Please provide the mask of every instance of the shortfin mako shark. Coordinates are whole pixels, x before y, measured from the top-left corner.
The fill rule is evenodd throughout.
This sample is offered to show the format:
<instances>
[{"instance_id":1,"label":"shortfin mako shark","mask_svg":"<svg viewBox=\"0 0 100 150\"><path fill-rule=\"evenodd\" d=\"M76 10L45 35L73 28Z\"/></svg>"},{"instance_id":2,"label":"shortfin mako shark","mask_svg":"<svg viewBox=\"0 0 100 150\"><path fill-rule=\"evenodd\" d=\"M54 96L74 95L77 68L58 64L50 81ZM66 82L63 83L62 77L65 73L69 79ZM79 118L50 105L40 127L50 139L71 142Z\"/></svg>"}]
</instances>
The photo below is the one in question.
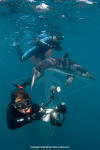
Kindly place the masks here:
<instances>
[{"instance_id":1,"label":"shortfin mako shark","mask_svg":"<svg viewBox=\"0 0 100 150\"><path fill-rule=\"evenodd\" d=\"M82 77L90 79L94 79L94 77L80 65L76 63L71 60L70 59L68 53L67 53L63 56L65 57L59 58L55 58L51 57L44 60L40 62L33 68L33 72L31 84L31 90L34 85L36 79L40 78L42 74L46 69L51 70L58 72L67 76L66 83L64 84L69 85L76 76L78 77Z\"/></svg>"}]
</instances>

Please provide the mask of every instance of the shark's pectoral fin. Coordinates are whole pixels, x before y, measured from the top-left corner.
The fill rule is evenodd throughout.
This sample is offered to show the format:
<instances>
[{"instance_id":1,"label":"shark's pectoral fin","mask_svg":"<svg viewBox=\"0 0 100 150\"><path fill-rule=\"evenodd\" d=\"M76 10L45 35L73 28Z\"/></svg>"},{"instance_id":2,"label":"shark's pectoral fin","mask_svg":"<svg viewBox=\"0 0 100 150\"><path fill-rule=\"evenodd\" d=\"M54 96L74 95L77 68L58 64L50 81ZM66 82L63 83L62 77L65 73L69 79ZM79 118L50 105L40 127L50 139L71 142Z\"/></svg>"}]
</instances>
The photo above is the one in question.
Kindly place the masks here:
<instances>
[{"instance_id":1,"label":"shark's pectoral fin","mask_svg":"<svg viewBox=\"0 0 100 150\"><path fill-rule=\"evenodd\" d=\"M31 91L33 87L34 86L35 80L41 76L41 73L35 69L32 76L31 87Z\"/></svg>"},{"instance_id":2,"label":"shark's pectoral fin","mask_svg":"<svg viewBox=\"0 0 100 150\"><path fill-rule=\"evenodd\" d=\"M68 86L71 82L72 84L72 82L74 78L74 76L72 75L67 75L67 77L65 85Z\"/></svg>"}]
</instances>

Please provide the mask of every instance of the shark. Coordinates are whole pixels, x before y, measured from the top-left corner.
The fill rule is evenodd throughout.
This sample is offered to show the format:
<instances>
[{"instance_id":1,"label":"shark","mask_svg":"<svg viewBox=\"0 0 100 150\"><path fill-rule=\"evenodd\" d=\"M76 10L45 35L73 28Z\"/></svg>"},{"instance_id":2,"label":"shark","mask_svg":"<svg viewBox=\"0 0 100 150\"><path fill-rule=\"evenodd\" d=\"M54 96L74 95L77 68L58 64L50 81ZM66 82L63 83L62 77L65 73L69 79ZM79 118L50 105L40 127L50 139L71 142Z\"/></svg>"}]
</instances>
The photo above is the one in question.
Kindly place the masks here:
<instances>
[{"instance_id":1,"label":"shark","mask_svg":"<svg viewBox=\"0 0 100 150\"><path fill-rule=\"evenodd\" d=\"M42 75L44 71L48 69L49 70L56 71L54 72L60 73L66 75L66 80L65 85L67 86L72 82L75 77L81 77L89 79L94 79L94 77L86 70L79 64L76 63L70 59L68 54L67 53L63 56L65 57L57 58L55 58L51 57L44 60L38 63L33 69L33 71L31 83L31 89L33 88L35 81L35 80L39 79Z\"/></svg>"}]
</instances>

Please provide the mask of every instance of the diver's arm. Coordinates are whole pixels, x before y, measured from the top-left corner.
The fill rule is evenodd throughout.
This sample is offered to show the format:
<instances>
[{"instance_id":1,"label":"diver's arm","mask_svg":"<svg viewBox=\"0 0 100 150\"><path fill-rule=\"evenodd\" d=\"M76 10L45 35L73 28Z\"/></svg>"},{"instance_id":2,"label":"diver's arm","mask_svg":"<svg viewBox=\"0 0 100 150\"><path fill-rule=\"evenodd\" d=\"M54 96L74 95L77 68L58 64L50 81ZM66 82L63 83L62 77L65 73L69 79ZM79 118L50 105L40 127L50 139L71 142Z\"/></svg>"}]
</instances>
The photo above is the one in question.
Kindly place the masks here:
<instances>
[{"instance_id":1,"label":"diver's arm","mask_svg":"<svg viewBox=\"0 0 100 150\"><path fill-rule=\"evenodd\" d=\"M31 116L29 115L22 117L18 117L16 118L15 114L12 110L11 106L9 106L7 112L7 120L8 128L11 129L16 129L23 126L28 123L32 122L32 120L33 120Z\"/></svg>"},{"instance_id":2,"label":"diver's arm","mask_svg":"<svg viewBox=\"0 0 100 150\"><path fill-rule=\"evenodd\" d=\"M37 104L34 104L33 103L32 108L34 112L31 114L29 114L23 117L19 117L15 119L15 122L17 125L21 125L22 126L35 120L40 120L42 116L42 113L39 112L40 108L41 107Z\"/></svg>"},{"instance_id":3,"label":"diver's arm","mask_svg":"<svg viewBox=\"0 0 100 150\"><path fill-rule=\"evenodd\" d=\"M27 116L15 118L13 121L14 121L14 124L20 127L24 125L33 121L32 117L30 116L32 115L25 115Z\"/></svg>"},{"instance_id":4,"label":"diver's arm","mask_svg":"<svg viewBox=\"0 0 100 150\"><path fill-rule=\"evenodd\" d=\"M22 126L28 123L30 123L35 120L40 120L41 118L41 113L39 113L40 107L38 104L34 104L33 103L32 108L34 112L32 114L28 114L22 117L19 117L14 119L14 123L18 126Z\"/></svg>"},{"instance_id":5,"label":"diver's arm","mask_svg":"<svg viewBox=\"0 0 100 150\"><path fill-rule=\"evenodd\" d=\"M34 111L32 115L31 116L33 120L40 120L42 118L43 112L40 111L40 107L41 109L40 105L36 104L33 104L32 107L33 111Z\"/></svg>"},{"instance_id":6,"label":"diver's arm","mask_svg":"<svg viewBox=\"0 0 100 150\"><path fill-rule=\"evenodd\" d=\"M45 37L41 39L40 40L41 43L47 46L50 46L48 42L49 41L53 40L52 39L52 36L49 36Z\"/></svg>"}]
</instances>

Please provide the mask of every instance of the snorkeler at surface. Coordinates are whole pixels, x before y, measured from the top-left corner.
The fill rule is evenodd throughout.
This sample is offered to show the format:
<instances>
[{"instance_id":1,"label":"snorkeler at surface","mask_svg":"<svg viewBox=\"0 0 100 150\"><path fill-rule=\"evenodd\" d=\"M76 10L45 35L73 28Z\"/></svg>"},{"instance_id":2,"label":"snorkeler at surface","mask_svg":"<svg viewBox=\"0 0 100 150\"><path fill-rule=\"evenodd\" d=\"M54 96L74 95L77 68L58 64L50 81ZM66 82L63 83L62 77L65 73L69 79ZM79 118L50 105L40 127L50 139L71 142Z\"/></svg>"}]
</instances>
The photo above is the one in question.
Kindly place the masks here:
<instances>
[{"instance_id":1,"label":"snorkeler at surface","mask_svg":"<svg viewBox=\"0 0 100 150\"><path fill-rule=\"evenodd\" d=\"M61 51L62 49L61 44L60 46L60 41L64 39L64 36L60 33L55 33L52 35L51 33L50 35L45 33L44 34L40 34L34 43L33 45L32 43L32 48L28 49L24 54L20 48L20 45L19 44L15 44L15 46L18 56L21 61L24 61L29 59L35 64L36 64L42 60L43 60L51 56L52 54L52 49L55 49L57 51Z\"/></svg>"},{"instance_id":2,"label":"snorkeler at surface","mask_svg":"<svg viewBox=\"0 0 100 150\"><path fill-rule=\"evenodd\" d=\"M7 120L8 128L11 129L16 129L21 127L25 125L26 124L31 123L33 121L37 120L41 120L46 122L50 122L53 125L59 127L61 127L65 119L66 109L66 105L65 103L61 103L57 106L54 108L46 109L47 107L54 98L54 92L51 92L50 100L45 104L41 106L32 102L30 97L28 93L26 92L22 86L16 86L19 88L17 88L12 92L11 97L11 101L8 106L7 113ZM56 93L56 90L55 91Z\"/></svg>"}]
</instances>

